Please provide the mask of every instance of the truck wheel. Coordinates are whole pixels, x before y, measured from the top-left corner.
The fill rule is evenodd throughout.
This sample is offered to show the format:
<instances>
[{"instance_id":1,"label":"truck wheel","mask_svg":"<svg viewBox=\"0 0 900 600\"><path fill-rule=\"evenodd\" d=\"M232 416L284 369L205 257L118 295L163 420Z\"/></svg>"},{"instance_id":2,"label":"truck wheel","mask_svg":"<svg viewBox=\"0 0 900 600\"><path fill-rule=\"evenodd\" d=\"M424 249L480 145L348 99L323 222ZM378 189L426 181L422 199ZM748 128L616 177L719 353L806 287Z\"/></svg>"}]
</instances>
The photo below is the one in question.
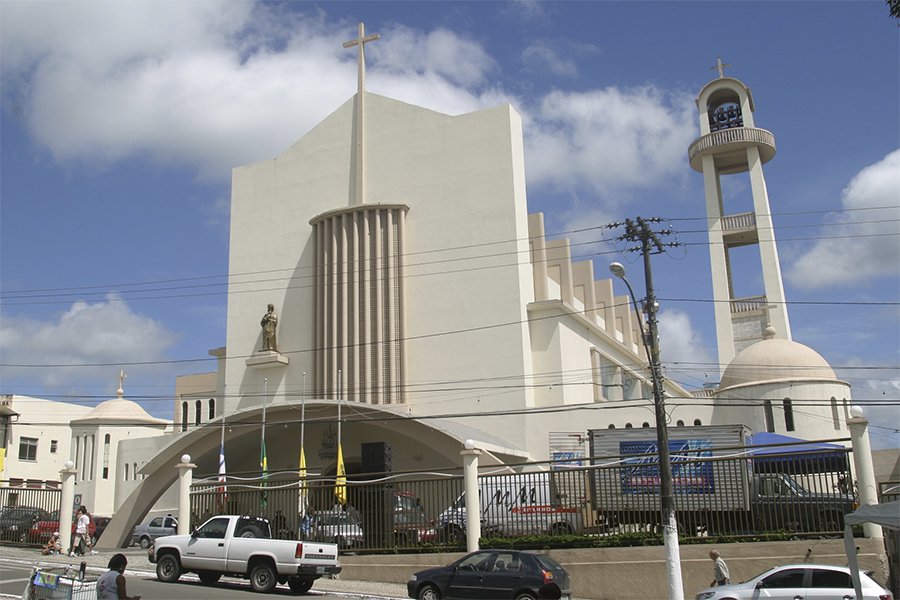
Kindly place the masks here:
<instances>
[{"instance_id":1,"label":"truck wheel","mask_svg":"<svg viewBox=\"0 0 900 600\"><path fill-rule=\"evenodd\" d=\"M342 536L339 535L334 537L333 542L336 545L340 548L341 548L345 547L345 542Z\"/></svg>"},{"instance_id":2,"label":"truck wheel","mask_svg":"<svg viewBox=\"0 0 900 600\"><path fill-rule=\"evenodd\" d=\"M429 584L422 587L419 591L417 595L417 600L440 600L441 598L440 592L438 590L435 586Z\"/></svg>"},{"instance_id":3,"label":"truck wheel","mask_svg":"<svg viewBox=\"0 0 900 600\"><path fill-rule=\"evenodd\" d=\"M217 583L221 577L221 573L212 571L199 571L198 576L199 580L205 585L213 585Z\"/></svg>"},{"instance_id":4,"label":"truck wheel","mask_svg":"<svg viewBox=\"0 0 900 600\"><path fill-rule=\"evenodd\" d=\"M140 538L140 547L145 550L148 549L152 542L151 538L147 537L148 536L144 536Z\"/></svg>"},{"instance_id":5,"label":"truck wheel","mask_svg":"<svg viewBox=\"0 0 900 600\"><path fill-rule=\"evenodd\" d=\"M174 583L179 579L182 571L180 563L177 557L172 554L166 554L159 558L156 568L157 578L161 581L167 583Z\"/></svg>"},{"instance_id":6,"label":"truck wheel","mask_svg":"<svg viewBox=\"0 0 900 600\"><path fill-rule=\"evenodd\" d=\"M570 525L566 523L556 523L551 527L550 534L553 535L568 535L572 533L572 529Z\"/></svg>"},{"instance_id":7,"label":"truck wheel","mask_svg":"<svg viewBox=\"0 0 900 600\"><path fill-rule=\"evenodd\" d=\"M288 585L292 592L296 594L304 594L310 590L313 585L314 580L313 579L297 577L292 577L288 579Z\"/></svg>"},{"instance_id":8,"label":"truck wheel","mask_svg":"<svg viewBox=\"0 0 900 600\"><path fill-rule=\"evenodd\" d=\"M239 537L246 538L258 538L263 536L262 531L258 527L250 525L252 526L248 526L242 530Z\"/></svg>"},{"instance_id":9,"label":"truck wheel","mask_svg":"<svg viewBox=\"0 0 900 600\"><path fill-rule=\"evenodd\" d=\"M252 569L250 575L250 581L252 589L256 592L267 593L271 591L275 586L277 582L277 577L275 571L269 563L263 562L258 562Z\"/></svg>"},{"instance_id":10,"label":"truck wheel","mask_svg":"<svg viewBox=\"0 0 900 600\"><path fill-rule=\"evenodd\" d=\"M516 600L537 600L537 598L532 594L528 592L527 592L519 594L520 595L516 596Z\"/></svg>"}]
</instances>

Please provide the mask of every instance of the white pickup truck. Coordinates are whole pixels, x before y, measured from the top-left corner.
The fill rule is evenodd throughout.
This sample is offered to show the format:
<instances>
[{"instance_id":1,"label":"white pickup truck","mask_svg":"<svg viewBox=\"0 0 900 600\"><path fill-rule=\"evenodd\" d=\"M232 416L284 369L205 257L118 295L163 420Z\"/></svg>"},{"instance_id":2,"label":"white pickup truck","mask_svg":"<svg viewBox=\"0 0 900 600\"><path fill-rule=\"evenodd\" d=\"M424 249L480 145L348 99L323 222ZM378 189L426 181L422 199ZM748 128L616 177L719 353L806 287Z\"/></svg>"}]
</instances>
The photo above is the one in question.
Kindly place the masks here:
<instances>
[{"instance_id":1,"label":"white pickup truck","mask_svg":"<svg viewBox=\"0 0 900 600\"><path fill-rule=\"evenodd\" d=\"M203 584L214 585L222 575L240 576L249 579L253 590L257 592L269 592L279 583L287 583L293 593L305 594L320 576L340 573L342 568L338 559L338 547L334 544L271 539L269 523L265 518L245 515L213 516L189 535L176 535L157 538L150 554L150 561L156 564L157 579L169 583L176 582L184 572L195 572Z\"/></svg>"}]
</instances>

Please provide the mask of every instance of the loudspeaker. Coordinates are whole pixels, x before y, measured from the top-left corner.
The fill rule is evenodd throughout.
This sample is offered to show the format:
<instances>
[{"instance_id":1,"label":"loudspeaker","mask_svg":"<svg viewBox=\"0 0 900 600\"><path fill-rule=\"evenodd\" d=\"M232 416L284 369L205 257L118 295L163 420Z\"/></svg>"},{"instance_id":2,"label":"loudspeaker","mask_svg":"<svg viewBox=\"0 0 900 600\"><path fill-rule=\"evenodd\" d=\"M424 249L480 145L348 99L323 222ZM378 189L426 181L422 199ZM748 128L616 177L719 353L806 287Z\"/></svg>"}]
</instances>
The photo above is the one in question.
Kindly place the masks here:
<instances>
[{"instance_id":1,"label":"loudspeaker","mask_svg":"<svg viewBox=\"0 0 900 600\"><path fill-rule=\"evenodd\" d=\"M392 448L390 443L386 442L370 442L361 444L361 453L362 471L365 473L384 473L392 471Z\"/></svg>"}]
</instances>

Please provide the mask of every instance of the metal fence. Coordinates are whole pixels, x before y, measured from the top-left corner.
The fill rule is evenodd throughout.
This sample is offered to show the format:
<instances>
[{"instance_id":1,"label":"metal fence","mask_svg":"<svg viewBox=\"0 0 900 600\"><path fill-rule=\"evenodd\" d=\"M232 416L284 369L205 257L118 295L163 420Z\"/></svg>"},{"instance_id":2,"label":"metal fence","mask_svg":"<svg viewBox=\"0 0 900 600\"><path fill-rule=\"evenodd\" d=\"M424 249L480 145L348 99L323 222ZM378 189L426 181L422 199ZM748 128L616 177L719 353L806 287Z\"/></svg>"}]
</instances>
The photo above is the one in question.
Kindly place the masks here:
<instances>
[{"instance_id":1,"label":"metal fence","mask_svg":"<svg viewBox=\"0 0 900 600\"><path fill-rule=\"evenodd\" d=\"M296 473L272 473L266 480L230 478L224 488L214 478L194 484L191 495L192 523L198 524L214 514L255 514L268 517L275 537L338 542L345 550L369 551L402 550L431 545L459 549L465 544L466 519L462 472L458 470L446 473L396 473L348 475L345 504L337 502L334 478L298 477ZM680 536L754 536L778 533L797 535L841 535L844 514L854 511L856 500L847 448L807 453L771 451L763 457L748 455L745 448L736 448L726 456L682 455L671 458L676 511ZM659 468L655 453L630 456L594 457L571 462L513 465L479 475L479 510L483 536L501 537L582 535L585 539L660 530Z\"/></svg>"},{"instance_id":2,"label":"metal fence","mask_svg":"<svg viewBox=\"0 0 900 600\"><path fill-rule=\"evenodd\" d=\"M20 480L0 481L0 539L6 544L26 544L37 543L38 540L32 532L36 522L45 519L49 520L52 512L58 515L61 499L61 491L57 481Z\"/></svg>"}]
</instances>

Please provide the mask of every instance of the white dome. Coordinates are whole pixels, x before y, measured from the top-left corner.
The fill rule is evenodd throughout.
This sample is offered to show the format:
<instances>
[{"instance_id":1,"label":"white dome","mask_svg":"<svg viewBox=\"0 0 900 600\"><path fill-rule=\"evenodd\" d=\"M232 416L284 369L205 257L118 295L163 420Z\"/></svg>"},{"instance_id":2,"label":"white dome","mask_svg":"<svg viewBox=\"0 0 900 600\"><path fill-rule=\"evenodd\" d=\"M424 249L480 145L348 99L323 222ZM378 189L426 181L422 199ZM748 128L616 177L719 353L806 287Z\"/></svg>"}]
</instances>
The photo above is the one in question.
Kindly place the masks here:
<instances>
[{"instance_id":1,"label":"white dome","mask_svg":"<svg viewBox=\"0 0 900 600\"><path fill-rule=\"evenodd\" d=\"M118 422L125 422L137 424L160 425L168 424L166 420L155 418L148 414L140 405L135 402L121 398L115 398L103 402L99 404L83 417L70 421L74 424Z\"/></svg>"},{"instance_id":2,"label":"white dome","mask_svg":"<svg viewBox=\"0 0 900 600\"><path fill-rule=\"evenodd\" d=\"M822 380L837 381L834 371L823 357L812 349L802 344L789 340L772 338L758 342L740 352L727 367L720 381L720 389L746 384L788 380Z\"/></svg>"}]
</instances>

